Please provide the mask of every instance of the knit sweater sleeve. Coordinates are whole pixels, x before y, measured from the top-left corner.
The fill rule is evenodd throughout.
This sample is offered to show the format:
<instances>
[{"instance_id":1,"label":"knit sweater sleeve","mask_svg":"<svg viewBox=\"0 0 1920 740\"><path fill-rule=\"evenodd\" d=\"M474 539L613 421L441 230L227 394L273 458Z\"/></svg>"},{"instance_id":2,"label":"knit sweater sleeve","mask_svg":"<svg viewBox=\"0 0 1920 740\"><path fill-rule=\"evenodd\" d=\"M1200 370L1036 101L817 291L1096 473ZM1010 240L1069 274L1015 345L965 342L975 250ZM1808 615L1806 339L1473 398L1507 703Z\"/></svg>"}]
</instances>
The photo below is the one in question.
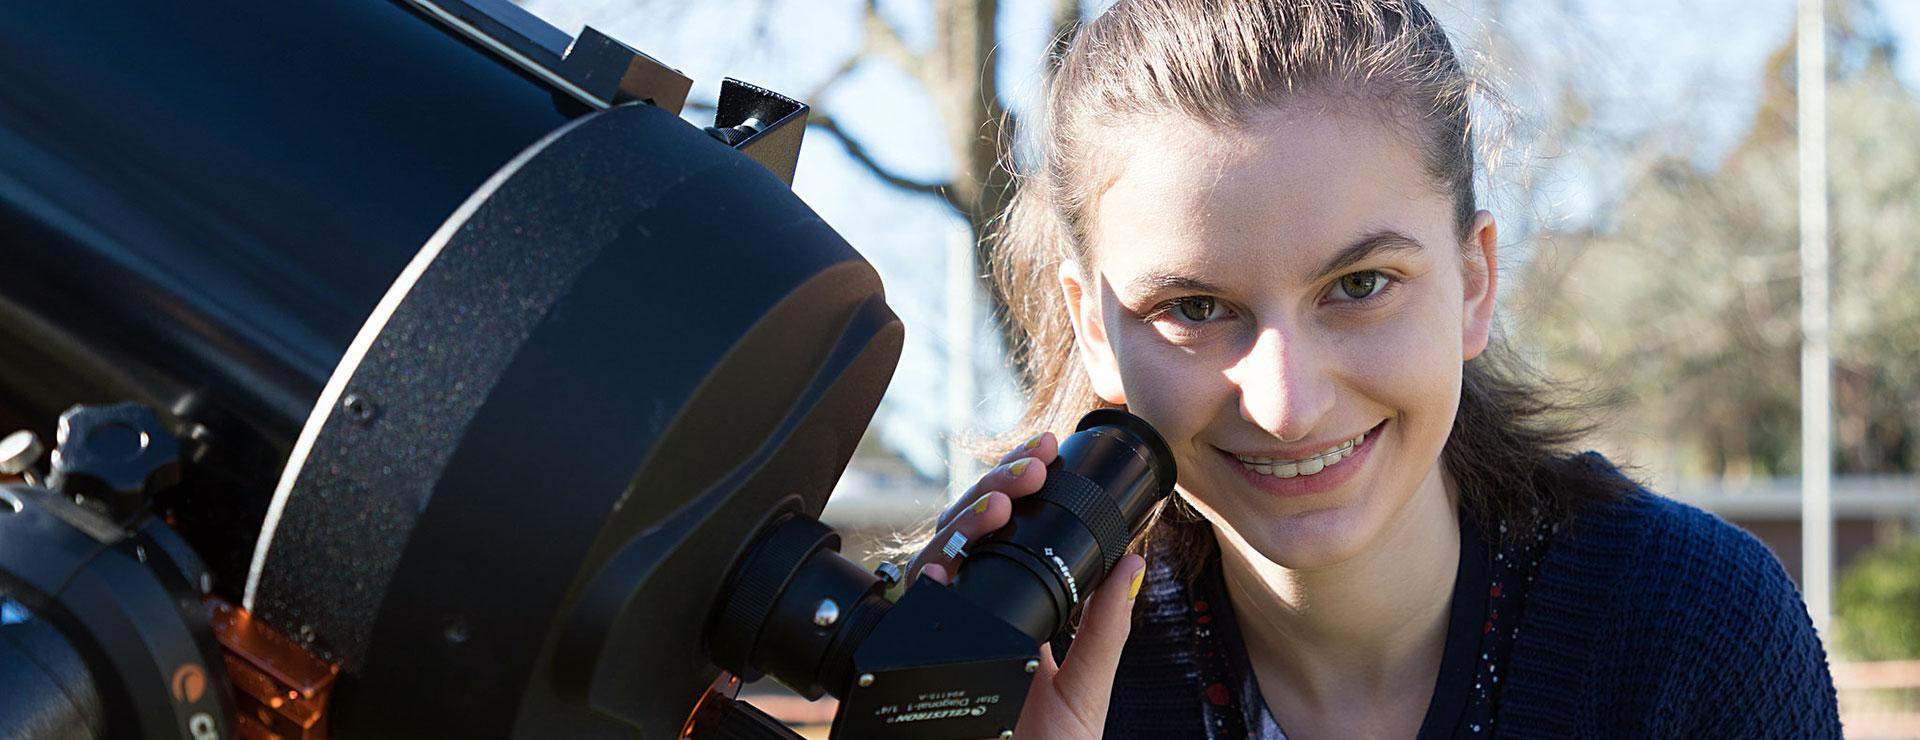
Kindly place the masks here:
<instances>
[{"instance_id":1,"label":"knit sweater sleeve","mask_svg":"<svg viewBox=\"0 0 1920 740\"><path fill-rule=\"evenodd\" d=\"M1600 725L1619 723L1603 734L1661 737L1841 737L1836 700L1825 654L1797 588L1772 552L1748 533L1695 507L1643 493L1649 516L1639 544L1613 594L1612 617L1604 621L1592 670Z\"/></svg>"}]
</instances>

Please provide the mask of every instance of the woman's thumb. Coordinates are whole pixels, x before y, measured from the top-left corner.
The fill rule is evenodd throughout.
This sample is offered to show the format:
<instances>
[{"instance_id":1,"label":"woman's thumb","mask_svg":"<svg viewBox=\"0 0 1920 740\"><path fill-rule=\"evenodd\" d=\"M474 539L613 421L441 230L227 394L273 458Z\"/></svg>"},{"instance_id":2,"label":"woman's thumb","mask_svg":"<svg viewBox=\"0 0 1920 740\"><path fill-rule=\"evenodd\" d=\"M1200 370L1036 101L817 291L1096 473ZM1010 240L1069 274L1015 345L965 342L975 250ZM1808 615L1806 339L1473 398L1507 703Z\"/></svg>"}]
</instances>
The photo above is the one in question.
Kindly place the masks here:
<instances>
[{"instance_id":1,"label":"woman's thumb","mask_svg":"<svg viewBox=\"0 0 1920 740\"><path fill-rule=\"evenodd\" d=\"M1092 712L1094 722L1104 720L1119 660L1130 630L1132 609L1145 575L1145 560L1137 555L1127 555L1120 560L1106 579L1095 591L1085 610L1065 661L1053 678L1054 689L1069 705L1083 712Z\"/></svg>"}]
</instances>

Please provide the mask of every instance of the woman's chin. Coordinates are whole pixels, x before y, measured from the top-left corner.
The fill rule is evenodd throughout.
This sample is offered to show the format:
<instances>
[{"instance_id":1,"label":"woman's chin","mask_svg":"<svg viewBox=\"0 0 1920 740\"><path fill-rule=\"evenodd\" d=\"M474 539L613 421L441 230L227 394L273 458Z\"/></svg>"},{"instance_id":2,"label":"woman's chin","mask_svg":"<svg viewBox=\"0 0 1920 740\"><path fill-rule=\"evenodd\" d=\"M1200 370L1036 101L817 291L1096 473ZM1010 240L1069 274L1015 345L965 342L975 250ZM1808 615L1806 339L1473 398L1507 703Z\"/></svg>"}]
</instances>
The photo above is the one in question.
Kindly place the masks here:
<instances>
[{"instance_id":1,"label":"woman's chin","mask_svg":"<svg viewBox=\"0 0 1920 740\"><path fill-rule=\"evenodd\" d=\"M1333 567L1352 559L1364 550L1371 538L1366 515L1349 506L1338 506L1292 514L1281 518L1258 517L1241 520L1259 522L1255 527L1240 527L1233 533L1251 550L1275 564L1290 570L1309 571Z\"/></svg>"}]
</instances>

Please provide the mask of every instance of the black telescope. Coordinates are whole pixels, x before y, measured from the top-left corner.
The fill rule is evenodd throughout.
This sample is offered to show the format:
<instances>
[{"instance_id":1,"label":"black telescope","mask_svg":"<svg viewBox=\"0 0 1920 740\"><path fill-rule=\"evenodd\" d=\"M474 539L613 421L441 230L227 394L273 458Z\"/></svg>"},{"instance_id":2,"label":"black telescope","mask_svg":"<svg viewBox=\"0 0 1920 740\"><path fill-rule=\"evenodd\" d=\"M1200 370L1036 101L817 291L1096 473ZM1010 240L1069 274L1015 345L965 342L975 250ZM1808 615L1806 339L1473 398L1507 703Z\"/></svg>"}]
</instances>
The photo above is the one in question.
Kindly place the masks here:
<instances>
[{"instance_id":1,"label":"black telescope","mask_svg":"<svg viewBox=\"0 0 1920 740\"><path fill-rule=\"evenodd\" d=\"M1047 493L1020 502L1013 527L977 542L951 588L919 581L895 604L879 596L886 581L837 556L837 536L816 521L890 381L904 333L871 266L789 190L808 111L803 103L735 79L721 82L711 126L679 117L693 81L590 27L570 36L503 0L290 1L264 4L23 3L0 15L0 680L0 737L766 737L792 734L713 686L766 673L810 695L842 696L840 736L953 737L1012 730L1030 658L1117 557L1137 519L1173 485L1173 464L1150 427L1117 411L1091 416L1065 445ZM1008 701L915 707L896 698L988 687ZM921 653L928 631L966 636Z\"/></svg>"}]
</instances>

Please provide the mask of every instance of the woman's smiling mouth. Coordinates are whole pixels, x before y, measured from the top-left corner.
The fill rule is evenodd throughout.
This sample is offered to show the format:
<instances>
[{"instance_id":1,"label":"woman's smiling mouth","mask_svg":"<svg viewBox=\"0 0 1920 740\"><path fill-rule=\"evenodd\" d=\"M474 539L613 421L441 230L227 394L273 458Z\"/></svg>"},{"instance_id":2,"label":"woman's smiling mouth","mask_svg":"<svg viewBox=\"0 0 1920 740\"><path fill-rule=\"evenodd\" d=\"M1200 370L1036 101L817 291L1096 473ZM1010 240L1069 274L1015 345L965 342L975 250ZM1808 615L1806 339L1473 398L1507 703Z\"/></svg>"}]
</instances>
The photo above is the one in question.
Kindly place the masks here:
<instances>
[{"instance_id":1,"label":"woman's smiling mouth","mask_svg":"<svg viewBox=\"0 0 1920 740\"><path fill-rule=\"evenodd\" d=\"M1363 458L1373 447L1386 422L1382 421L1370 430L1340 442L1318 453L1303 458L1291 459L1220 451L1258 487L1278 495L1302 495L1321 492L1337 487L1350 478L1364 462L1351 462L1356 458Z\"/></svg>"},{"instance_id":2,"label":"woman's smiling mouth","mask_svg":"<svg viewBox=\"0 0 1920 740\"><path fill-rule=\"evenodd\" d=\"M1366 433L1362 433L1314 456L1295 460L1239 455L1235 456L1241 463L1254 472L1285 478L1315 475L1351 456L1357 446L1363 442Z\"/></svg>"}]
</instances>

